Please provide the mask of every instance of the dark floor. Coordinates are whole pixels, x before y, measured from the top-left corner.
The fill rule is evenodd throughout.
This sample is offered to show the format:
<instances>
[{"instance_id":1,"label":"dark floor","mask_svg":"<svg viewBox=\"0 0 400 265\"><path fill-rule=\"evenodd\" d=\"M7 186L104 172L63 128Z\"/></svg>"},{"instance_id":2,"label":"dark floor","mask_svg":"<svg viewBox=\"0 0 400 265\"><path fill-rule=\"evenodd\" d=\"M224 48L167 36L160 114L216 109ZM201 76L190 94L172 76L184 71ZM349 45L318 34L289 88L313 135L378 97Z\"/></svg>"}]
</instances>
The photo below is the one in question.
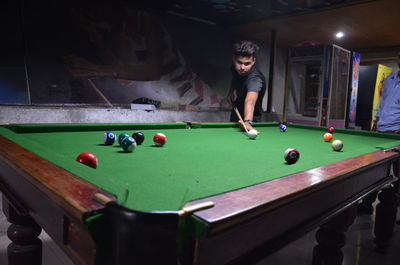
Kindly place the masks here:
<instances>
[{"instance_id":1,"label":"dark floor","mask_svg":"<svg viewBox=\"0 0 400 265\"><path fill-rule=\"evenodd\" d=\"M344 258L343 265L391 265L400 264L400 225L396 225L395 227L391 244L386 254L381 254L374 251L373 236L373 228L374 218L370 215L363 215L356 218L355 222L346 234L347 238L347 244L342 250L344 254ZM269 264L278 265L286 265L290 264L303 265L310 265L312 257L312 250L316 243L315 238L315 231L312 231L273 255L268 257L256 265L265 265Z\"/></svg>"},{"instance_id":2,"label":"dark floor","mask_svg":"<svg viewBox=\"0 0 400 265\"><path fill-rule=\"evenodd\" d=\"M386 254L379 254L373 250L373 216L369 215L364 215L358 217L347 233L348 244L343 248L345 258L344 259L343 265L396 265L400 264L400 225L396 225L392 240L392 243ZM315 241L314 237L315 231L312 231L301 238L260 262L256 265L311 265L312 250L315 245ZM46 233L42 232L40 237L43 242L43 265L74 265L66 256L53 242ZM0 265L7 265L6 249L9 242L6 233L8 225L4 215L0 212ZM0 197L0 209L1 207L1 195Z\"/></svg>"}]
</instances>

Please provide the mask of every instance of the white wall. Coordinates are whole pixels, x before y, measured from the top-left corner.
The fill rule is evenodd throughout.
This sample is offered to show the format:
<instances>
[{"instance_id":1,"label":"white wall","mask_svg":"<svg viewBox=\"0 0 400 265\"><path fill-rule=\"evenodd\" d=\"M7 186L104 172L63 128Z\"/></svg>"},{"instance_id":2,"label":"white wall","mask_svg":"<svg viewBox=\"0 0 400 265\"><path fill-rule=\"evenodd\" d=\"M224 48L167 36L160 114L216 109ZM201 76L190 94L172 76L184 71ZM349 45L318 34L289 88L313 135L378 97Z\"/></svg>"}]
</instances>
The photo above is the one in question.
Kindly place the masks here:
<instances>
[{"instance_id":1,"label":"white wall","mask_svg":"<svg viewBox=\"0 0 400 265\"><path fill-rule=\"evenodd\" d=\"M229 121L230 112L212 112L200 111L196 112L184 111L160 110L147 111L143 110L119 109L95 108L62 108L54 107L48 108L38 107L6 106L0 106L0 123L138 123L161 122L193 121L202 122L220 122Z\"/></svg>"},{"instance_id":2,"label":"white wall","mask_svg":"<svg viewBox=\"0 0 400 265\"><path fill-rule=\"evenodd\" d=\"M273 87L273 93L271 111L270 115L277 116L281 116L283 112L284 91L286 74L285 72L286 66L287 57L287 53L286 49L277 48L275 56L274 74Z\"/></svg>"},{"instance_id":3,"label":"white wall","mask_svg":"<svg viewBox=\"0 0 400 265\"><path fill-rule=\"evenodd\" d=\"M230 111L184 111L162 110L155 110L151 111L124 109L90 108L70 108L48 107L8 106L0 106L0 123L141 123L164 122L193 121L191 122L225 122L229 121ZM263 118L263 121L279 121L280 116L275 113L266 113Z\"/></svg>"}]
</instances>

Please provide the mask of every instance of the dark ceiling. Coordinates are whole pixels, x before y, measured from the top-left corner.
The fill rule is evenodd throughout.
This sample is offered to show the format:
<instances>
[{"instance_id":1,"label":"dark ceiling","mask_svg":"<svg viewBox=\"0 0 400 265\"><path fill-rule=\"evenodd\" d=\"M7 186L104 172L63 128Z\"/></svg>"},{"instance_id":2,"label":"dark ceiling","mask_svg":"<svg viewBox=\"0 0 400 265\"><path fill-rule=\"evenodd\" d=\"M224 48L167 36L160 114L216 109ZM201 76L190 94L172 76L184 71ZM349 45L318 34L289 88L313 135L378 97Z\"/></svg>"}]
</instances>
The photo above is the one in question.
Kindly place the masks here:
<instances>
[{"instance_id":1,"label":"dark ceiling","mask_svg":"<svg viewBox=\"0 0 400 265\"><path fill-rule=\"evenodd\" d=\"M277 45L283 47L290 47L305 43L316 43L329 44L334 43L348 49L379 49L400 47L400 35L398 31L400 12L400 0L394 0L173 0L153 1L149 0L145 5L160 9L170 14L205 23L231 28L239 35L249 39L270 42L271 30L276 32ZM334 34L338 31L343 31L345 35L341 40L335 39Z\"/></svg>"},{"instance_id":2,"label":"dark ceiling","mask_svg":"<svg viewBox=\"0 0 400 265\"><path fill-rule=\"evenodd\" d=\"M276 37L278 45L284 47L292 47L302 43L313 42L324 44L336 44L347 49L362 51L370 51L395 50L400 51L400 34L398 33L400 22L400 0L377 0L354 5L345 6L328 10L316 11L311 13L263 20L256 23L250 23L238 26L234 28L239 35L256 40L270 41L269 29L274 29L276 32ZM335 32L341 31L346 35L341 39L335 39Z\"/></svg>"},{"instance_id":3,"label":"dark ceiling","mask_svg":"<svg viewBox=\"0 0 400 265\"><path fill-rule=\"evenodd\" d=\"M372 0L165 0L162 1L164 9L177 14L183 15L189 18L201 20L220 25L234 25L285 16L306 13L340 7L370 1ZM153 4L154 1L147 1Z\"/></svg>"}]
</instances>

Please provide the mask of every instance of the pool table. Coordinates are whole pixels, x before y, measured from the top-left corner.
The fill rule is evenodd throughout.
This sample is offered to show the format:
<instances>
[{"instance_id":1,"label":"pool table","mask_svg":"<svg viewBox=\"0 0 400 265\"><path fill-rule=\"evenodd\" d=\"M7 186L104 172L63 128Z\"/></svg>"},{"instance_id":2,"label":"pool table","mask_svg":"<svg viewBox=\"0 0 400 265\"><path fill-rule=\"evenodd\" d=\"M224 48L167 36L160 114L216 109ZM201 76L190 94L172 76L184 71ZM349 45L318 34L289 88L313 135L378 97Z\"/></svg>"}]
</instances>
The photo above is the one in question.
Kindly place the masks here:
<instances>
[{"instance_id":1,"label":"pool table","mask_svg":"<svg viewBox=\"0 0 400 265\"><path fill-rule=\"evenodd\" d=\"M332 257L345 243L345 232L355 218L355 206L361 198L382 188L393 190L393 183L399 175L399 154L400 136L396 135L341 129L335 129L334 138L344 141L344 147L340 152L332 150L331 143L322 140L327 128L294 124L287 124L287 132L280 132L277 123L258 123L255 128L260 132L256 139L249 139L235 123L209 123L180 122L159 124L5 124L0 126L0 189L3 194L3 210L11 224L8 234L12 242L8 251L10 265L23 264L40 264L41 241L37 239L42 227L76 264L105 264L109 265L142 264L252 264L318 226L317 238L318 244L314 250L314 264L323 264L324 256ZM117 136L122 133L144 132L145 141L132 152L124 152L118 144L103 145L103 133L112 130ZM96 169L77 162L76 157L83 152L92 152L97 156L99 163ZM291 147L300 151L300 158L295 164L286 164L283 151ZM396 209L391 193L382 200L382 210L386 215ZM376 241L385 244L390 240L390 231L384 228L376 231ZM160 132L167 136L167 143L160 148L153 144L153 135ZM342 257L335 254L340 265Z\"/></svg>"}]
</instances>

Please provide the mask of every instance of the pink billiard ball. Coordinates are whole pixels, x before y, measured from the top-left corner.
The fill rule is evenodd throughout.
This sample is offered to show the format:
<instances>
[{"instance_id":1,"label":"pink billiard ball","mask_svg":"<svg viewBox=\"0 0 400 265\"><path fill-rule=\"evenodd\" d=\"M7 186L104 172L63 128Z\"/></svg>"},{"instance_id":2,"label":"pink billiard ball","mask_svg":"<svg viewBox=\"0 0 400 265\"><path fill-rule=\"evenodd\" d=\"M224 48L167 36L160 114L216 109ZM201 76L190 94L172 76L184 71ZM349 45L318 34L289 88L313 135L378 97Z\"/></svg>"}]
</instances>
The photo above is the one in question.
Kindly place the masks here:
<instances>
[{"instance_id":1,"label":"pink billiard ball","mask_svg":"<svg viewBox=\"0 0 400 265\"><path fill-rule=\"evenodd\" d=\"M327 132L332 134L332 132L333 134L335 130L334 127L329 127L327 130Z\"/></svg>"},{"instance_id":2,"label":"pink billiard ball","mask_svg":"<svg viewBox=\"0 0 400 265\"><path fill-rule=\"evenodd\" d=\"M96 169L98 165L98 161L97 156L92 153L88 152L84 152L80 154L79 155L76 159L78 162L86 165Z\"/></svg>"},{"instance_id":3,"label":"pink billiard ball","mask_svg":"<svg viewBox=\"0 0 400 265\"><path fill-rule=\"evenodd\" d=\"M153 140L154 144L157 146L161 146L165 145L165 144L167 140L167 138L165 134L161 133L158 133L154 135Z\"/></svg>"},{"instance_id":4,"label":"pink billiard ball","mask_svg":"<svg viewBox=\"0 0 400 265\"><path fill-rule=\"evenodd\" d=\"M293 164L297 162L300 156L300 154L298 150L294 148L289 148L285 151L284 156L284 158L288 164Z\"/></svg>"}]
</instances>

